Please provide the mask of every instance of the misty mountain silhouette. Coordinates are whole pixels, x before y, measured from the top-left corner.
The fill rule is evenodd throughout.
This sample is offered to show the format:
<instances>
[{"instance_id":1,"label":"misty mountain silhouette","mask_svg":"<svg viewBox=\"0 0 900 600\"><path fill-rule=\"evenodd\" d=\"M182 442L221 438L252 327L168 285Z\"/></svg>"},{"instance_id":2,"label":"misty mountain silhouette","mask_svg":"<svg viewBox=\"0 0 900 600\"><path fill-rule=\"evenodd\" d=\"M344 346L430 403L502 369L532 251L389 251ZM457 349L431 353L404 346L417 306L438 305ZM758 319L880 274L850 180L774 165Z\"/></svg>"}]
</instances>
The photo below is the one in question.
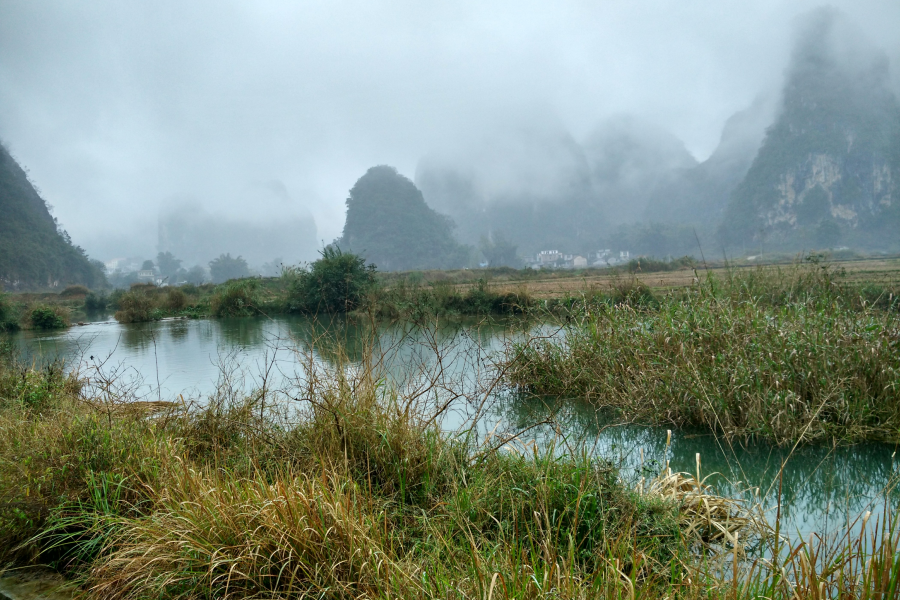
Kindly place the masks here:
<instances>
[{"instance_id":1,"label":"misty mountain silhouette","mask_svg":"<svg viewBox=\"0 0 900 600\"><path fill-rule=\"evenodd\" d=\"M101 265L92 263L81 248L73 245L67 234L59 229L46 204L30 181L26 173L12 156L6 147L0 144L0 284L8 290L41 287L63 287L68 284L82 284L93 288L106 282Z\"/></svg>"},{"instance_id":2,"label":"misty mountain silhouette","mask_svg":"<svg viewBox=\"0 0 900 600\"><path fill-rule=\"evenodd\" d=\"M734 193L720 228L720 240L731 245L765 243L770 247L829 247L840 243L863 248L897 248L900 229L900 105L890 88L888 61L883 52L870 46L843 14L829 7L810 12L803 22L785 82L779 117L766 133L766 137L747 174Z\"/></svg>"}]
</instances>

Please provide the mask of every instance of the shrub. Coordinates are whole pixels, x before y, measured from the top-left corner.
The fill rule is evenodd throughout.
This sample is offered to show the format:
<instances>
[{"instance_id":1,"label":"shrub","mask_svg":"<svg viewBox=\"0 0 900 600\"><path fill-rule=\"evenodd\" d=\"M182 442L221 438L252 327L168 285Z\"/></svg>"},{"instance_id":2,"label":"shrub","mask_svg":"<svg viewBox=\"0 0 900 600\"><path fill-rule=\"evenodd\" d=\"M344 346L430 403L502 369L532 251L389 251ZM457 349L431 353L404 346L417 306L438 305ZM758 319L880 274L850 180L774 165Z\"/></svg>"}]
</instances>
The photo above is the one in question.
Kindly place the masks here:
<instances>
[{"instance_id":1,"label":"shrub","mask_svg":"<svg viewBox=\"0 0 900 600\"><path fill-rule=\"evenodd\" d=\"M32 328L46 330L64 328L69 326L69 320L67 312L63 307L41 305L31 309L28 319Z\"/></svg>"},{"instance_id":2,"label":"shrub","mask_svg":"<svg viewBox=\"0 0 900 600\"><path fill-rule=\"evenodd\" d=\"M166 308L172 311L181 311L187 306L187 295L180 289L171 287L167 289L164 304Z\"/></svg>"},{"instance_id":3,"label":"shrub","mask_svg":"<svg viewBox=\"0 0 900 600\"><path fill-rule=\"evenodd\" d=\"M15 316L14 308L9 300L7 295L0 293L0 332L5 331L13 331L19 328L19 325Z\"/></svg>"},{"instance_id":4,"label":"shrub","mask_svg":"<svg viewBox=\"0 0 900 600\"><path fill-rule=\"evenodd\" d=\"M88 312L96 312L104 310L109 306L109 298L104 294L100 294L91 292L85 297L84 304L84 310Z\"/></svg>"},{"instance_id":5,"label":"shrub","mask_svg":"<svg viewBox=\"0 0 900 600\"><path fill-rule=\"evenodd\" d=\"M119 310L115 312L115 319L121 323L127 323L151 321L155 317L153 300L149 297L145 291L136 287L128 292L124 293L119 297L117 302Z\"/></svg>"},{"instance_id":6,"label":"shrub","mask_svg":"<svg viewBox=\"0 0 900 600\"><path fill-rule=\"evenodd\" d=\"M258 281L254 279L244 279L240 280L234 280L218 287L211 301L212 313L217 317L249 316L258 313Z\"/></svg>"},{"instance_id":7,"label":"shrub","mask_svg":"<svg viewBox=\"0 0 900 600\"><path fill-rule=\"evenodd\" d=\"M295 311L313 313L321 312L330 313L343 313L351 311L361 306L367 293L373 288L375 281L374 277L375 269L374 265L366 266L363 257L350 253L344 253L338 247L328 246L321 253L321 258L313 263L309 271L294 272L289 288L289 308Z\"/></svg>"},{"instance_id":8,"label":"shrub","mask_svg":"<svg viewBox=\"0 0 900 600\"><path fill-rule=\"evenodd\" d=\"M58 296L65 297L69 297L86 296L90 294L90 290L86 287L82 285L70 285L60 292Z\"/></svg>"}]
</instances>

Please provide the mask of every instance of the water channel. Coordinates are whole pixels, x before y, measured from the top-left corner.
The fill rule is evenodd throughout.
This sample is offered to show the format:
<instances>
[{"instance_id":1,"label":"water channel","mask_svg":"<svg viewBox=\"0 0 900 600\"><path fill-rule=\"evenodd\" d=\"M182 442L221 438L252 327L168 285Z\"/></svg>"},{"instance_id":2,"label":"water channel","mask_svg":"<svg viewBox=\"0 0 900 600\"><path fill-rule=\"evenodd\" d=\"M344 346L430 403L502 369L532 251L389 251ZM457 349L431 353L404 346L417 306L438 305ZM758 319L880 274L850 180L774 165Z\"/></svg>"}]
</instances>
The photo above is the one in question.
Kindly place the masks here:
<instances>
[{"instance_id":1,"label":"water channel","mask_svg":"<svg viewBox=\"0 0 900 600\"><path fill-rule=\"evenodd\" d=\"M429 389L428 397L437 406L452 392L460 393L441 423L449 433L473 426L481 437L499 440L521 430L518 441L566 448L583 446L620 465L624 477L632 481L655 474L668 459L673 470L696 473L696 455L700 454L703 476L717 472L709 480L721 494L750 497L755 494L774 512L781 487L782 530L806 536L811 532L837 531L866 510L880 511L886 501L896 506L897 492L885 498L884 489L897 475L900 463L893 446L872 443L849 446L809 446L780 448L765 444L733 445L702 432L674 431L668 449L666 428L616 424L582 403L553 399L527 398L496 386L494 361L510 339L527 334L517 323L453 322L418 329L409 325L378 326L340 321L328 325L299 317L270 319L168 320L154 323L122 325L107 319L56 332L22 331L14 337L23 355L37 360L65 359L67 366L89 376L114 379L119 390L138 398L171 400L183 398L201 402L224 381L247 391L260 386L264 376L268 388L283 390L285 399L303 377L310 360L328 369L342 352L346 369L362 358L366 347L373 348L387 377L404 390ZM557 425L533 426L551 418Z\"/></svg>"}]
</instances>

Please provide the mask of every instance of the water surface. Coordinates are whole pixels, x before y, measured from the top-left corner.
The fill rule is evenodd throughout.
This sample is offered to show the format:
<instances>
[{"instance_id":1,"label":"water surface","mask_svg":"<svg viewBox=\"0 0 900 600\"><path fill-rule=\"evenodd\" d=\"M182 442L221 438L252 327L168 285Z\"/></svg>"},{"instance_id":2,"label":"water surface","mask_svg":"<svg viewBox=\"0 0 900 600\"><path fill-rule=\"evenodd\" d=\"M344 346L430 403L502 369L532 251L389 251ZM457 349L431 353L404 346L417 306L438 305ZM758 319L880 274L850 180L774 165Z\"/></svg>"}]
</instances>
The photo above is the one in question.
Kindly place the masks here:
<instances>
[{"instance_id":1,"label":"water surface","mask_svg":"<svg viewBox=\"0 0 900 600\"><path fill-rule=\"evenodd\" d=\"M398 325L374 328L371 323L338 320L330 324L298 317L162 321L142 324L121 324L108 320L57 332L21 331L14 336L24 355L40 360L63 358L69 367L92 376L114 377L129 394L155 399L193 398L201 401L224 380L247 391L265 382L271 388L289 388L302 378L310 359L321 365L348 364L361 360L368 345L383 362L384 370L396 385L430 390L428 398L437 405L451 393L459 393L442 425L453 431L476 419L478 435L496 440L524 429L517 442L553 445L560 451L584 446L622 466L624 476L633 482L657 473L667 460L675 471L697 472L696 454L701 456L701 478L718 471L708 479L720 492L736 496L758 494L774 512L780 495L784 529L805 535L811 531L838 530L863 511L883 507L882 491L899 469L893 447L882 444L862 444L849 447L814 446L780 448L764 444L732 445L711 435L676 431L668 448L665 428L614 425L616 419L602 415L582 404L551 399L529 398L490 385L495 375L494 361L508 339L525 334L517 325L479 321L451 322L426 328ZM561 425L532 427L545 419Z\"/></svg>"}]
</instances>

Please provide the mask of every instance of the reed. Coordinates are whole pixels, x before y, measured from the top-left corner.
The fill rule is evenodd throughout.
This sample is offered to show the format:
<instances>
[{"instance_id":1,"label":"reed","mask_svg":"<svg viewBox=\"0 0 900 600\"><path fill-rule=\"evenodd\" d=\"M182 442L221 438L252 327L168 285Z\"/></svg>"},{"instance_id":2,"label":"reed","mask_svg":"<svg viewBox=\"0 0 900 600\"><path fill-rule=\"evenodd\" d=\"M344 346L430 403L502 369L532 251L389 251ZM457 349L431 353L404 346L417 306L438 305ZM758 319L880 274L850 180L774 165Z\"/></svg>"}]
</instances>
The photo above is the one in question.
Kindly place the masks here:
<instances>
[{"instance_id":1,"label":"reed","mask_svg":"<svg viewBox=\"0 0 900 600\"><path fill-rule=\"evenodd\" d=\"M900 440L900 325L895 301L885 294L883 300L870 301L854 287L842 285L828 270L817 264L791 272L757 271L731 274L727 279L701 278L690 292L670 294L650 302L638 290L622 294L618 301L586 296L568 314L560 336L518 341L509 347L504 367L507 383L525 392L579 398L598 407L614 407L633 420L703 428L727 437L758 438L785 444L799 441L832 440Z\"/></svg>"},{"instance_id":2,"label":"reed","mask_svg":"<svg viewBox=\"0 0 900 600\"><path fill-rule=\"evenodd\" d=\"M303 375L283 389L272 389L265 380L255 390L242 390L224 373L218 390L202 402L140 403L98 372L80 376L18 363L9 351L0 363L0 544L5 561L50 563L73 578L87 597L96 598L536 598L684 598L773 597L838 585L843 572L848 597L891 597L897 577L897 529L890 517L878 536L827 555L813 543L785 541L768 562L750 557L747 544L776 544L771 529L752 508L718 495L696 474L663 473L639 489L625 483L614 465L562 440L543 448L511 438L501 444L468 431L446 434L437 423L446 405L432 400L442 384L437 376L416 387L388 384L386 367L372 351L349 363L339 343L318 339L311 345L336 361L328 367L310 349Z\"/></svg>"}]
</instances>

